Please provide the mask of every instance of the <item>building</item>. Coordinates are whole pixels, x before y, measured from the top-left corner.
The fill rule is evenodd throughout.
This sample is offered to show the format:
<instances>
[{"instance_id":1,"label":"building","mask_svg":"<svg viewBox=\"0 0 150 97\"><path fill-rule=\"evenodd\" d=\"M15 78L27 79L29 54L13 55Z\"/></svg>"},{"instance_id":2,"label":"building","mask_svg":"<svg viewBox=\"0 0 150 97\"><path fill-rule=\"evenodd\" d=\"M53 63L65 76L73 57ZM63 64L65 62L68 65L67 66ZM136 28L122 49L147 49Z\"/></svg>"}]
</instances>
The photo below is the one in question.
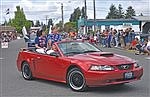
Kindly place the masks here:
<instances>
[{"instance_id":1,"label":"building","mask_svg":"<svg viewBox=\"0 0 150 97\"><path fill-rule=\"evenodd\" d=\"M134 17L130 18L132 19L96 19L96 21L92 20L94 19L88 19L86 22L85 19L81 18L78 21L78 25L79 33L85 33L85 29L87 25L87 31L93 30L94 32L94 25L96 26L96 30L98 30L102 31L109 28L113 28L117 30L120 29L125 29L131 27L135 32L139 32L140 31L144 33L148 33L149 30L150 32L150 16L136 16Z\"/></svg>"},{"instance_id":2,"label":"building","mask_svg":"<svg viewBox=\"0 0 150 97\"><path fill-rule=\"evenodd\" d=\"M150 16L133 16L132 18L140 22L140 26L139 24L140 29L142 32L142 33L146 34L150 34Z\"/></svg>"},{"instance_id":3,"label":"building","mask_svg":"<svg viewBox=\"0 0 150 97\"><path fill-rule=\"evenodd\" d=\"M5 33L10 32L16 32L16 31L15 27L7 26L0 26L0 34L4 32L7 32Z\"/></svg>"}]
</instances>

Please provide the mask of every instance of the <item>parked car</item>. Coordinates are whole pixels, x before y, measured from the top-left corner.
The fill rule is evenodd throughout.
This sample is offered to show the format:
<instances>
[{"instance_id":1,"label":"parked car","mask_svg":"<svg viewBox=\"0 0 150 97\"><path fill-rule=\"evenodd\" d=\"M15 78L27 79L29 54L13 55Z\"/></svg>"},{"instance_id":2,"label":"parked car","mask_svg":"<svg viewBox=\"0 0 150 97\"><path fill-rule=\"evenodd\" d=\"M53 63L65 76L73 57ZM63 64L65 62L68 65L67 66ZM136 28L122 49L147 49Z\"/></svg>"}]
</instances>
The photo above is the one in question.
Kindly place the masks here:
<instances>
[{"instance_id":1,"label":"parked car","mask_svg":"<svg viewBox=\"0 0 150 97\"><path fill-rule=\"evenodd\" d=\"M73 90L76 91L84 91L89 87L97 87L107 85L115 85L127 83L134 81L140 80L143 74L143 68L134 60L125 56L124 56L109 52L104 52L102 51L97 47L87 42L82 41L78 41L64 40L53 44L56 46L57 51L53 52L49 54L42 54L35 51L32 51L28 49L21 49L18 55L17 62L17 67L20 72L22 72L22 75L25 80L30 80L34 78L39 78L65 83Z\"/></svg>"}]
</instances>

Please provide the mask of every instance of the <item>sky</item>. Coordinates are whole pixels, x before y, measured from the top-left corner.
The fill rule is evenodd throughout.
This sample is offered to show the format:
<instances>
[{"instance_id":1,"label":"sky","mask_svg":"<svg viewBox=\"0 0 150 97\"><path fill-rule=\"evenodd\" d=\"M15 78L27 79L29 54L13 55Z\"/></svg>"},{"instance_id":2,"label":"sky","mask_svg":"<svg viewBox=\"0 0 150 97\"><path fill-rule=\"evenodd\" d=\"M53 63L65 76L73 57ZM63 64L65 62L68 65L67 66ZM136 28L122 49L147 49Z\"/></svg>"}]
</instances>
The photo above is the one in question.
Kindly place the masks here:
<instances>
[{"instance_id":1,"label":"sky","mask_svg":"<svg viewBox=\"0 0 150 97\"><path fill-rule=\"evenodd\" d=\"M7 22L11 17L11 19L14 18L14 13L16 10L16 6L20 5L19 6L23 9L27 19L30 20L34 21L39 20L45 24L46 22L46 17L49 19L53 19L54 23L56 23L61 20L61 3L63 4L64 8L64 18L65 22L68 22L70 17L71 13L73 13L74 9L78 7L82 8L84 5L84 0L0 0L0 24L2 24L5 20L6 18ZM114 4L117 8L120 3L122 6L124 11L126 11L127 7L132 6L134 9L136 13L136 15L139 15L141 13L145 16L150 16L150 0L95 0L96 4L96 19L104 19L108 13L109 9L111 4ZM86 0L87 4L87 11L88 19L92 19L94 18L93 5L93 0ZM9 7L10 12L11 13L6 15L6 11Z\"/></svg>"}]
</instances>

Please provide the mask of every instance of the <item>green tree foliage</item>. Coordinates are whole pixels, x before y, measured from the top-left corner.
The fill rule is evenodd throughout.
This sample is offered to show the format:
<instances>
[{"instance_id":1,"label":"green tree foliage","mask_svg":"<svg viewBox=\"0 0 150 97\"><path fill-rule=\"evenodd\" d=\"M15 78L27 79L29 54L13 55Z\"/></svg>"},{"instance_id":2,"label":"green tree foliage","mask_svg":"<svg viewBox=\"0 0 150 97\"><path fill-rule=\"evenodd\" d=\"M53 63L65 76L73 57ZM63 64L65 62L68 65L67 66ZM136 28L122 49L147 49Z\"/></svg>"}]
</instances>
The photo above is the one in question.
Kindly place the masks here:
<instances>
[{"instance_id":1,"label":"green tree foliage","mask_svg":"<svg viewBox=\"0 0 150 97\"><path fill-rule=\"evenodd\" d=\"M109 10L107 17L106 15L106 19L117 19L118 17L118 11L114 4L112 4L109 9L110 11Z\"/></svg>"},{"instance_id":2,"label":"green tree foliage","mask_svg":"<svg viewBox=\"0 0 150 97\"><path fill-rule=\"evenodd\" d=\"M70 18L69 21L72 22L78 22L76 21L80 18L81 14L81 11L79 7L75 9L73 13L72 13Z\"/></svg>"},{"instance_id":3,"label":"green tree foliage","mask_svg":"<svg viewBox=\"0 0 150 97\"><path fill-rule=\"evenodd\" d=\"M40 21L38 20L36 20L35 27L39 27L40 25Z\"/></svg>"},{"instance_id":4,"label":"green tree foliage","mask_svg":"<svg viewBox=\"0 0 150 97\"><path fill-rule=\"evenodd\" d=\"M141 12L139 16L143 16L143 14Z\"/></svg>"},{"instance_id":5,"label":"green tree foliage","mask_svg":"<svg viewBox=\"0 0 150 97\"><path fill-rule=\"evenodd\" d=\"M42 27L42 30L45 31L47 30L45 23ZM46 33L47 33L47 32L46 31Z\"/></svg>"},{"instance_id":6,"label":"green tree foliage","mask_svg":"<svg viewBox=\"0 0 150 97\"><path fill-rule=\"evenodd\" d=\"M1 25L8 25L9 23L5 20L3 24Z\"/></svg>"},{"instance_id":7,"label":"green tree foliage","mask_svg":"<svg viewBox=\"0 0 150 97\"><path fill-rule=\"evenodd\" d=\"M20 9L20 6L16 6L17 11L15 11L15 15L14 20L13 18L10 22L9 20L9 25L10 25L16 28L17 32L21 33L22 31L23 26L25 26L28 30L30 28L32 24L31 21L27 20L24 13L23 8Z\"/></svg>"},{"instance_id":8,"label":"green tree foliage","mask_svg":"<svg viewBox=\"0 0 150 97\"><path fill-rule=\"evenodd\" d=\"M86 16L85 11L85 7L82 7L81 12L81 18L85 18L85 14Z\"/></svg>"},{"instance_id":9,"label":"green tree foliage","mask_svg":"<svg viewBox=\"0 0 150 97\"><path fill-rule=\"evenodd\" d=\"M132 18L130 17L135 16L135 10L131 7L133 6L129 6L126 11L126 15L124 12L121 4L119 4L118 9L116 8L114 4L113 3L110 7L110 10L109 8L110 11L109 10L107 17L106 15L106 19L114 19L127 18Z\"/></svg>"},{"instance_id":10,"label":"green tree foliage","mask_svg":"<svg viewBox=\"0 0 150 97\"><path fill-rule=\"evenodd\" d=\"M121 4L119 4L118 9L118 16L119 20L120 18L124 18L124 14L123 9Z\"/></svg>"},{"instance_id":11,"label":"green tree foliage","mask_svg":"<svg viewBox=\"0 0 150 97\"><path fill-rule=\"evenodd\" d=\"M41 26L45 25L43 23L43 22L41 22Z\"/></svg>"},{"instance_id":12,"label":"green tree foliage","mask_svg":"<svg viewBox=\"0 0 150 97\"><path fill-rule=\"evenodd\" d=\"M132 16L136 16L135 11L132 7L133 6L129 6L126 11L125 18L131 18Z\"/></svg>"},{"instance_id":13,"label":"green tree foliage","mask_svg":"<svg viewBox=\"0 0 150 97\"><path fill-rule=\"evenodd\" d=\"M73 31L77 31L77 29L76 22L68 22L64 24L64 31L67 32Z\"/></svg>"},{"instance_id":14,"label":"green tree foliage","mask_svg":"<svg viewBox=\"0 0 150 97\"><path fill-rule=\"evenodd\" d=\"M143 16L143 14L141 12L139 16Z\"/></svg>"},{"instance_id":15,"label":"green tree foliage","mask_svg":"<svg viewBox=\"0 0 150 97\"><path fill-rule=\"evenodd\" d=\"M31 26L34 26L34 22L31 20L28 21L31 23Z\"/></svg>"},{"instance_id":16,"label":"green tree foliage","mask_svg":"<svg viewBox=\"0 0 150 97\"><path fill-rule=\"evenodd\" d=\"M59 27L59 32L62 32L63 31L63 27L62 24L63 26L62 21L58 21L60 22L55 25L58 27Z\"/></svg>"},{"instance_id":17,"label":"green tree foliage","mask_svg":"<svg viewBox=\"0 0 150 97\"><path fill-rule=\"evenodd\" d=\"M53 23L52 19L49 19L48 22L48 27L46 28L48 28L51 26L49 25L53 25Z\"/></svg>"}]
</instances>

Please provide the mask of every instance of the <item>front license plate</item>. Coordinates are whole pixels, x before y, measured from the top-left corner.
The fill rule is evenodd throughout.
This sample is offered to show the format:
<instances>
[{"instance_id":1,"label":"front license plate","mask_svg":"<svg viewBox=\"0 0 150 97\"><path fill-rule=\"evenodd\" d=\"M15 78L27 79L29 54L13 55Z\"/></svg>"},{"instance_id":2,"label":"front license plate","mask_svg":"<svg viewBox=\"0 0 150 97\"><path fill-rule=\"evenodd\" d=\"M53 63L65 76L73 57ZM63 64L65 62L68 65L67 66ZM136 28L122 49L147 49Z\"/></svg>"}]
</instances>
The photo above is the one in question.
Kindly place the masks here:
<instances>
[{"instance_id":1,"label":"front license plate","mask_svg":"<svg viewBox=\"0 0 150 97\"><path fill-rule=\"evenodd\" d=\"M133 77L133 72L127 72L125 73L124 74L124 78L127 79L132 79Z\"/></svg>"}]
</instances>

